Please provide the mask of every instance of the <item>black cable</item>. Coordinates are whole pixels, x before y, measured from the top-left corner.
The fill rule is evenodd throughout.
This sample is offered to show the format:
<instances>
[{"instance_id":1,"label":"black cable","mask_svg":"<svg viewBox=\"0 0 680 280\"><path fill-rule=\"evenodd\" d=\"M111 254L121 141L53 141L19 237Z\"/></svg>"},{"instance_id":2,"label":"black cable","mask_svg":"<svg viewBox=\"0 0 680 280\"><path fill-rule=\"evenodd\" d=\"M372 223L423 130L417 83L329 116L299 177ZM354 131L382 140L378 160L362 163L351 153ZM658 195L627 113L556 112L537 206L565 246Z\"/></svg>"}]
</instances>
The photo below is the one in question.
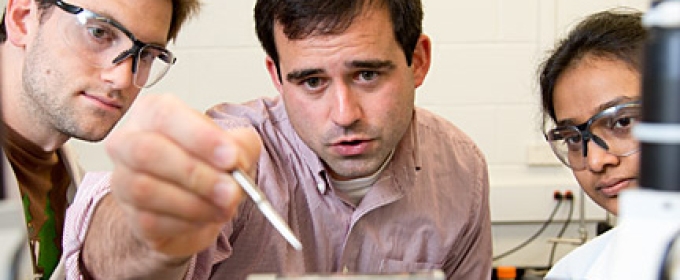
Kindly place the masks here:
<instances>
[{"instance_id":1,"label":"black cable","mask_svg":"<svg viewBox=\"0 0 680 280\"><path fill-rule=\"evenodd\" d=\"M554 217L562 202L562 200L558 200L558 202L555 206L551 214L547 220L543 224L540 229L529 238L517 246L499 255L493 257L493 261L499 260L521 249L534 240L546 229L548 225L552 223Z\"/></svg>"},{"instance_id":2,"label":"black cable","mask_svg":"<svg viewBox=\"0 0 680 280\"><path fill-rule=\"evenodd\" d=\"M558 240L563 237L564 234L567 228L572 220L574 206L573 199L567 199L569 202L570 207L569 208L569 213L565 222L557 236L557 240ZM555 253L558 242L554 242L556 243L553 243L552 247L548 264L548 268L553 266L554 258Z\"/></svg>"}]
</instances>

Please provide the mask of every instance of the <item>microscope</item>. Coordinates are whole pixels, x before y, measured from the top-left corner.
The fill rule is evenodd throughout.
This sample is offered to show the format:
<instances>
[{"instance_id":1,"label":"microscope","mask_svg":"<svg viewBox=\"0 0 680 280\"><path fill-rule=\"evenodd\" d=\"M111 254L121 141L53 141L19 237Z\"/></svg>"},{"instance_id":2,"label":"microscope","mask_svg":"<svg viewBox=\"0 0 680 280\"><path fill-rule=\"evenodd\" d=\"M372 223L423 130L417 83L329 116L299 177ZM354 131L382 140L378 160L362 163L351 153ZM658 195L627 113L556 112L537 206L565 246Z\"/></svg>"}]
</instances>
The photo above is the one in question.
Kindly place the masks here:
<instances>
[{"instance_id":1,"label":"microscope","mask_svg":"<svg viewBox=\"0 0 680 280\"><path fill-rule=\"evenodd\" d=\"M633 133L641 143L639 189L626 191L619 197L619 234L615 240L615 256L608 279L624 280L629 279L641 280L652 279L680 279L680 271L674 272L674 267L679 265L680 259L675 258L675 241L680 235L680 64L680 0L658 0L652 2L649 11L644 15L643 23L649 31L644 54L642 76L642 113L641 120L635 128Z\"/></svg>"}]
</instances>

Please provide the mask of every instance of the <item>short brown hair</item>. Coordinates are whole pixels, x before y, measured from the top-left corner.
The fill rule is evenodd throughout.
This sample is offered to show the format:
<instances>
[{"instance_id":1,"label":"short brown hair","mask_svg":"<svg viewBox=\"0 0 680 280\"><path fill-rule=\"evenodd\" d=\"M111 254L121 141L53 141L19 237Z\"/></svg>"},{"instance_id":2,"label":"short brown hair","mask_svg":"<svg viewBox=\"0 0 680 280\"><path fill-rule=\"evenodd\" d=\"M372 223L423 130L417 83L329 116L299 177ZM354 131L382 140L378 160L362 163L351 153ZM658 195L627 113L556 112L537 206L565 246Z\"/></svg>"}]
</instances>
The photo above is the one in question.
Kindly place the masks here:
<instances>
[{"instance_id":1,"label":"short brown hair","mask_svg":"<svg viewBox=\"0 0 680 280\"><path fill-rule=\"evenodd\" d=\"M182 25L191 17L198 13L201 4L199 0L172 0L172 18L168 34L168 41L176 39L177 36ZM41 12L41 16L46 12L52 8L54 4L54 0L35 0ZM2 20L0 18L0 43L3 43L6 39L6 29L4 21L5 17L3 12Z\"/></svg>"},{"instance_id":2,"label":"short brown hair","mask_svg":"<svg viewBox=\"0 0 680 280\"><path fill-rule=\"evenodd\" d=\"M288 39L302 39L312 35L337 34L346 30L352 23L356 16L366 9L377 7L387 9L390 13L393 34L405 54L407 63L411 65L413 54L422 31L423 12L421 0L341 0L337 1L317 0L257 0L254 11L254 15L257 35L263 48L279 69L279 58L274 39L274 26L278 23L283 27L283 31Z\"/></svg>"},{"instance_id":3,"label":"short brown hair","mask_svg":"<svg viewBox=\"0 0 680 280\"><path fill-rule=\"evenodd\" d=\"M172 20L168 34L168 40L174 40L177 36L181 27L187 20L193 16L198 13L201 4L199 0L172 0L173 8Z\"/></svg>"}]
</instances>

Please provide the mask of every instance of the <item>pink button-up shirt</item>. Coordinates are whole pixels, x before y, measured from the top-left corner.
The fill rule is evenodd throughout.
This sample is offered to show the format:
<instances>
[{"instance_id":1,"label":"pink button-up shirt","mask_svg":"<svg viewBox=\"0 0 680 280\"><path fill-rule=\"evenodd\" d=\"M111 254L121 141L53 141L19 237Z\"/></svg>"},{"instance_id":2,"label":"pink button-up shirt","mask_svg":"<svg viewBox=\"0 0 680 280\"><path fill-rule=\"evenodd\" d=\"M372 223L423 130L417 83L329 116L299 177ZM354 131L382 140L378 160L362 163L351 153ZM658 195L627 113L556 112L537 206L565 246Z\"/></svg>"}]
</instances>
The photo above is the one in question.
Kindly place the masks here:
<instances>
[{"instance_id":1,"label":"pink button-up shirt","mask_svg":"<svg viewBox=\"0 0 680 280\"><path fill-rule=\"evenodd\" d=\"M251 273L295 274L344 272L359 273L389 273L441 268L449 279L491 279L492 250L488 194L489 190L487 168L482 153L466 135L447 121L422 109L416 109L414 121L395 151L392 160L360 203L355 206L345 200L334 190L318 157L296 134L289 121L280 98L257 100L244 105L221 104L208 111L208 115L225 128L240 126L252 126L261 134L264 146L258 167L257 183L302 242L302 251L294 250L248 199L241 205L238 217L226 226L213 245L194 256L186 279L244 279ZM69 274L73 278L79 276L78 259L91 214L98 201L109 191L107 174L94 174L87 177L74 203L69 209L64 246Z\"/></svg>"}]
</instances>

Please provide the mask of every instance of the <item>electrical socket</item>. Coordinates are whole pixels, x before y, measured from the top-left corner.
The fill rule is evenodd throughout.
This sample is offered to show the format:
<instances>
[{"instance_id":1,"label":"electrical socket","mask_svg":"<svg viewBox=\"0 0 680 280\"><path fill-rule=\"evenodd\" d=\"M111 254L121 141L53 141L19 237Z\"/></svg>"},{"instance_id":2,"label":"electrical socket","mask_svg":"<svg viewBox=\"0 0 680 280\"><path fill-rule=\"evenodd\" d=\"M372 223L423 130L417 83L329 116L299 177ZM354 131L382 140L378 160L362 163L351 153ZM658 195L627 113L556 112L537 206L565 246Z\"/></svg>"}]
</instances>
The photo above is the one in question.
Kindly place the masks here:
<instances>
[{"instance_id":1,"label":"electrical socket","mask_svg":"<svg viewBox=\"0 0 680 280\"><path fill-rule=\"evenodd\" d=\"M553 194L553 196L554 200L559 201L561 201L564 197L564 196L559 190L555 190Z\"/></svg>"}]
</instances>

